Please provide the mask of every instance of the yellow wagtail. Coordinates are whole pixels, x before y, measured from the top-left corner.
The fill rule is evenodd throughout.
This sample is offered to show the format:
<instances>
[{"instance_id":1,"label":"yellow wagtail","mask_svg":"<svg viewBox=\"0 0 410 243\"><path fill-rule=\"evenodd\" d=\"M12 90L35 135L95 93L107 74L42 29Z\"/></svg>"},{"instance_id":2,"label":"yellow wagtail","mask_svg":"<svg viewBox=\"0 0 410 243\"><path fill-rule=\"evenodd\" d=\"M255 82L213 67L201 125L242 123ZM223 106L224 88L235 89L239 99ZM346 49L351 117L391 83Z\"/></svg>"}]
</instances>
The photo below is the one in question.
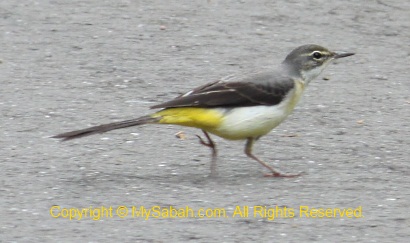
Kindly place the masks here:
<instances>
[{"instance_id":1,"label":"yellow wagtail","mask_svg":"<svg viewBox=\"0 0 410 243\"><path fill-rule=\"evenodd\" d=\"M172 100L150 107L162 109L152 114L134 119L106 124L60 134L53 137L63 139L63 141L122 128L146 124L171 124L198 128L202 130L206 137L207 141L198 136L201 144L208 146L212 151L211 174L215 174L217 152L215 144L210 137L208 133L230 140L246 140L245 154L270 170L269 176L286 177L298 176L281 173L258 158L252 152L254 142L277 126L291 113L309 82L318 76L332 60L353 55L355 53L339 52L332 52L323 47L311 44L301 46L293 50L285 59L280 67L274 70L249 74L248 76L231 77L206 84L190 91Z\"/></svg>"}]
</instances>

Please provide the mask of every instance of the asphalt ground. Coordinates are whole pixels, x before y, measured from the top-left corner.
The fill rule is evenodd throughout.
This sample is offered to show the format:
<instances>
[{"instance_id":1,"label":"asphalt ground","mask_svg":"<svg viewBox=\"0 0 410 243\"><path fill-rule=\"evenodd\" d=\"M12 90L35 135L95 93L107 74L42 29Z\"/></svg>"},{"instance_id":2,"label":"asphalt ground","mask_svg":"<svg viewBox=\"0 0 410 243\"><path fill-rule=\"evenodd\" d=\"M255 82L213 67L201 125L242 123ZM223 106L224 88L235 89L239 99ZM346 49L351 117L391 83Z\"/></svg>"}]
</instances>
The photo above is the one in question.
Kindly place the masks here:
<instances>
[{"instance_id":1,"label":"asphalt ground","mask_svg":"<svg viewBox=\"0 0 410 243\"><path fill-rule=\"evenodd\" d=\"M0 168L0 242L182 242L407 242L409 238L410 175L409 160L410 81L409 76L410 50L410 1L375 1L184 1L87 1L83 0L67 1L20 1L2 0L0 4L0 78L0 109L1 113ZM198 144L196 129L171 126L145 126L116 131L63 143L49 137L55 134L94 125L137 117L152 112L147 107L170 99L192 88L227 75L278 65L293 48L306 43L316 43L332 49L356 52L355 56L340 60L329 66L319 78L311 83L293 114L282 124L256 144L255 153L273 166L290 173L304 171L305 175L295 178L263 178L264 168L243 154L244 142L232 142L214 138L219 147L218 178L208 178L210 150ZM161 210L147 219L142 209ZM311 208L331 211L324 216ZM184 132L184 139L176 138L176 132ZM77 209L84 213L80 218Z\"/></svg>"}]
</instances>

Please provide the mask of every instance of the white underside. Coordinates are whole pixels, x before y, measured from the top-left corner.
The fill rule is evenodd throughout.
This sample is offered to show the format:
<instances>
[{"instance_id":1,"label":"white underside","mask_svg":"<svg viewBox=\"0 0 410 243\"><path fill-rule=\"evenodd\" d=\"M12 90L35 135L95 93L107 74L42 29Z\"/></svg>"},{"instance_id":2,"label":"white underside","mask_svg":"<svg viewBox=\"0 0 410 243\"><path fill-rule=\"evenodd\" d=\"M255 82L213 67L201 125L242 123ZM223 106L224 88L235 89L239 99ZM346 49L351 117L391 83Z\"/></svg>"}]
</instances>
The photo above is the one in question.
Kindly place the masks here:
<instances>
[{"instance_id":1,"label":"white underside","mask_svg":"<svg viewBox=\"0 0 410 243\"><path fill-rule=\"evenodd\" d=\"M285 120L289 114L293 111L294 107L299 100L303 90L303 86L297 85L297 87L279 105L269 106L256 106L236 108L226 111L222 124L216 129L209 132L224 138L233 140L240 139L245 139L253 136L254 138L265 135Z\"/></svg>"},{"instance_id":2,"label":"white underside","mask_svg":"<svg viewBox=\"0 0 410 243\"><path fill-rule=\"evenodd\" d=\"M211 132L219 136L229 139L244 139L250 137L257 137L262 136L270 132L274 128L280 124L289 114L286 113L284 109L280 109L274 106L255 106L253 107L236 108L232 111L228 112L221 125L216 130Z\"/></svg>"}]
</instances>

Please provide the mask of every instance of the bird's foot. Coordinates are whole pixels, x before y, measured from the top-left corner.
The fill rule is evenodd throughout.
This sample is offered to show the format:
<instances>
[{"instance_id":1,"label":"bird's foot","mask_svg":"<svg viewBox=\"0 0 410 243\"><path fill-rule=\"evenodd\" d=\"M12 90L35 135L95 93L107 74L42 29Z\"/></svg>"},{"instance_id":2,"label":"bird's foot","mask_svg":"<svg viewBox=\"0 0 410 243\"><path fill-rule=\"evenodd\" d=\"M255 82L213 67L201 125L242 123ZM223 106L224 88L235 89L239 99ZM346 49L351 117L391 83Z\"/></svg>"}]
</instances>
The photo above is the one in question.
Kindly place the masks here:
<instances>
[{"instance_id":1,"label":"bird's foot","mask_svg":"<svg viewBox=\"0 0 410 243\"><path fill-rule=\"evenodd\" d=\"M208 147L213 148L214 148L215 145L213 143L209 142L205 142L203 138L201 136L197 135L196 135L199 140L200 144L201 144Z\"/></svg>"}]
</instances>

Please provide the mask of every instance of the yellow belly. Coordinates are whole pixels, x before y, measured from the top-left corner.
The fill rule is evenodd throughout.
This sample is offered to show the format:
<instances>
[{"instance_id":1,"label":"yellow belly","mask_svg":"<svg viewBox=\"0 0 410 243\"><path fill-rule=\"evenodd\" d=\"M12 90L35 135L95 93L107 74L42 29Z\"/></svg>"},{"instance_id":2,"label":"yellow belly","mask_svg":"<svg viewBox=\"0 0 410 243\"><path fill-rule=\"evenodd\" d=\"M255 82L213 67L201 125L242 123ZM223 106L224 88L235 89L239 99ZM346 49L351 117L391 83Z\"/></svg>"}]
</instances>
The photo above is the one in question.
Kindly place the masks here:
<instances>
[{"instance_id":1,"label":"yellow belly","mask_svg":"<svg viewBox=\"0 0 410 243\"><path fill-rule=\"evenodd\" d=\"M220 109L211 109L190 107L182 108L171 108L159 111L153 114L152 117L156 117L161 118L159 121L160 124L172 124L191 127L199 128L205 130L214 129L220 125L223 120L224 111Z\"/></svg>"}]
</instances>

